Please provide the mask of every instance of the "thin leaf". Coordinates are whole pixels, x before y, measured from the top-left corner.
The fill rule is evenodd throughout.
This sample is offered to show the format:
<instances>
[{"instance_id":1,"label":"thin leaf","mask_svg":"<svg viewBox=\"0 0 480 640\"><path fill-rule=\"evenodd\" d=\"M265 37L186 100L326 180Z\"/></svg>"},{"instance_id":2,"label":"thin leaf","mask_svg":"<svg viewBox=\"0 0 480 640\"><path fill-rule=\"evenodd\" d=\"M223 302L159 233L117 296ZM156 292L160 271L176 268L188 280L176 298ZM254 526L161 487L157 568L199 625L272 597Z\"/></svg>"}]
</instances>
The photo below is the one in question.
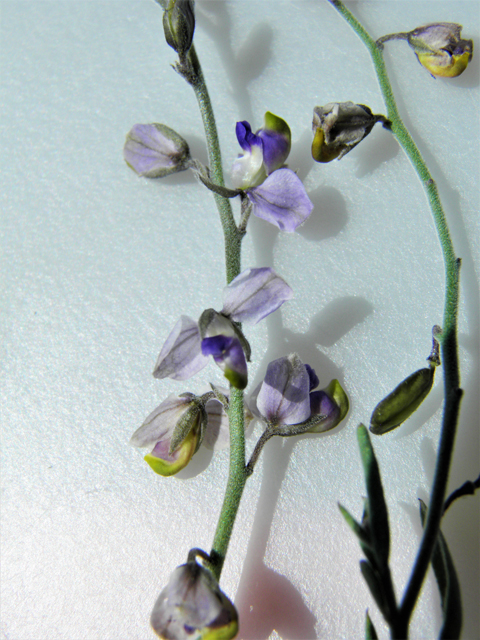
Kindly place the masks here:
<instances>
[{"instance_id":1,"label":"thin leaf","mask_svg":"<svg viewBox=\"0 0 480 640\"><path fill-rule=\"evenodd\" d=\"M360 563L360 569L363 576L376 603L383 615L387 620L387 607L380 579L377 573L371 564L366 560L362 560Z\"/></svg>"},{"instance_id":2,"label":"thin leaf","mask_svg":"<svg viewBox=\"0 0 480 640\"><path fill-rule=\"evenodd\" d=\"M431 562L437 582L441 598L441 602L443 617L443 623L438 640L455 640L460 637L462 625L462 610L460 586L451 555L448 548L446 541L441 531L439 531L437 541L432 556ZM420 499L420 513L423 527L425 522L427 513L427 507L424 502Z\"/></svg>"},{"instance_id":3,"label":"thin leaf","mask_svg":"<svg viewBox=\"0 0 480 640\"><path fill-rule=\"evenodd\" d=\"M364 425L361 423L357 430L357 434L365 477L368 500L369 526L374 550L379 568L388 566L389 546L390 535L389 530L387 505L386 504L378 464L371 443L368 431Z\"/></svg>"},{"instance_id":4,"label":"thin leaf","mask_svg":"<svg viewBox=\"0 0 480 640\"><path fill-rule=\"evenodd\" d=\"M376 632L375 628L367 610L366 612L365 631L365 640L378 640L378 636Z\"/></svg>"},{"instance_id":5,"label":"thin leaf","mask_svg":"<svg viewBox=\"0 0 480 640\"><path fill-rule=\"evenodd\" d=\"M358 538L362 542L370 547L370 540L368 535L364 528L360 525L346 509L339 503L338 506L341 512L347 523Z\"/></svg>"}]
</instances>

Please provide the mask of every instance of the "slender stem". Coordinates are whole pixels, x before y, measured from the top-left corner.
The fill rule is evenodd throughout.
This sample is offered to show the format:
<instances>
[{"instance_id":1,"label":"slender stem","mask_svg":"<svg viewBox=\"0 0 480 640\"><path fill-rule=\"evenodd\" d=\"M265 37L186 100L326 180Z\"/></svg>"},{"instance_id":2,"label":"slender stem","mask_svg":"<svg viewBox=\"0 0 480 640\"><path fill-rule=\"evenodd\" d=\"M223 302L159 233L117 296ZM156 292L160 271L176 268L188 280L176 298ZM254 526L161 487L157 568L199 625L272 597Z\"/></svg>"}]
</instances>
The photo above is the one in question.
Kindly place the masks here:
<instances>
[{"instance_id":1,"label":"slender stem","mask_svg":"<svg viewBox=\"0 0 480 640\"><path fill-rule=\"evenodd\" d=\"M461 497L469 495L475 495L476 490L480 488L480 474L475 481L467 481L457 489L451 493L445 502L443 510L444 514L454 501Z\"/></svg>"},{"instance_id":2,"label":"slender stem","mask_svg":"<svg viewBox=\"0 0 480 640\"><path fill-rule=\"evenodd\" d=\"M187 55L194 74L191 83L195 93L199 106L204 126L207 141L210 169L210 175L213 183L224 187L224 180L221 154L213 109L199 60L193 45ZM236 225L229 199L218 194L214 195L223 230L225 242L226 279L228 284L241 272L241 242L244 234L239 232Z\"/></svg>"},{"instance_id":3,"label":"slender stem","mask_svg":"<svg viewBox=\"0 0 480 640\"><path fill-rule=\"evenodd\" d=\"M457 316L459 292L459 276L460 260L456 258L446 219L435 183L417 147L400 118L387 72L383 56L383 47L378 45L340 0L328 0L352 27L365 44L371 54L382 93L387 107L388 117L392 123L391 129L411 161L425 188L441 245L445 264L445 298L443 324L443 331L439 338L441 345L444 373L445 401L436 467L427 519L422 539L409 582L399 609L398 624L397 628L392 630L393 637L407 637L409 620L415 606L435 545L443 512L443 505L453 451L462 393L459 387L460 381L458 358L457 327Z\"/></svg>"},{"instance_id":4,"label":"slender stem","mask_svg":"<svg viewBox=\"0 0 480 640\"><path fill-rule=\"evenodd\" d=\"M230 400L228 412L230 435L230 451L229 474L223 504L221 509L208 564L215 577L219 580L246 480L245 461L244 410L243 391L231 387ZM193 87L200 108L206 136L209 159L211 181L217 185L224 186L224 180L220 148L213 109L201 67L193 45L188 53L189 73L185 76ZM241 242L246 231L237 229L229 199L214 192L214 196L224 233L225 249L226 279L228 284L241 272Z\"/></svg>"}]
</instances>

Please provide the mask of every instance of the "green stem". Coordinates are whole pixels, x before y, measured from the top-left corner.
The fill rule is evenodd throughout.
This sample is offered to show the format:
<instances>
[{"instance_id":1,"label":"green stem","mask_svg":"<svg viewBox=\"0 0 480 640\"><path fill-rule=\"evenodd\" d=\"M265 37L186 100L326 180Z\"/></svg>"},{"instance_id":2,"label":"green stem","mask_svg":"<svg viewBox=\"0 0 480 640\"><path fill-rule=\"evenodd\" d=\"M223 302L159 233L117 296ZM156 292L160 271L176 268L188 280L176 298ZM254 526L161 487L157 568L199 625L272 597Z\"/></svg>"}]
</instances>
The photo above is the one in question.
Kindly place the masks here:
<instances>
[{"instance_id":1,"label":"green stem","mask_svg":"<svg viewBox=\"0 0 480 640\"><path fill-rule=\"evenodd\" d=\"M440 337L444 374L445 401L436 467L427 519L422 539L409 582L399 609L398 626L392 630L393 637L407 637L409 621L422 586L435 545L439 530L448 478L453 452L462 392L459 387L460 381L458 358L457 327L457 316L459 292L459 276L460 260L456 258L452 241L436 185L418 149L399 115L383 57L383 48L376 43L364 28L340 0L329 0L360 37L370 52L387 109L388 117L392 123L392 131L408 156L421 180L427 195L442 249L445 267L445 295L443 329Z\"/></svg>"},{"instance_id":2,"label":"green stem","mask_svg":"<svg viewBox=\"0 0 480 640\"><path fill-rule=\"evenodd\" d=\"M224 500L220 514L210 556L210 567L217 580L219 580L246 480L245 461L244 410L243 391L231 387L230 403L228 411L230 434L230 451L229 474ZM206 136L210 169L210 177L213 183L224 186L224 180L220 148L213 109L198 57L192 45L188 55L188 59L193 73L189 80L194 90L200 108ZM241 242L245 234L245 230L239 230L234 219L229 199L218 194L214 194L223 230L225 246L226 280L228 285L241 271Z\"/></svg>"},{"instance_id":3,"label":"green stem","mask_svg":"<svg viewBox=\"0 0 480 640\"><path fill-rule=\"evenodd\" d=\"M189 52L188 56L194 75L191 83L195 93L199 106L204 126L207 143L210 169L210 176L213 183L224 187L224 180L221 154L213 109L199 60L193 45ZM225 246L226 279L228 284L241 272L241 242L245 232L238 231L229 199L214 193L215 200L221 221L224 236Z\"/></svg>"}]
</instances>

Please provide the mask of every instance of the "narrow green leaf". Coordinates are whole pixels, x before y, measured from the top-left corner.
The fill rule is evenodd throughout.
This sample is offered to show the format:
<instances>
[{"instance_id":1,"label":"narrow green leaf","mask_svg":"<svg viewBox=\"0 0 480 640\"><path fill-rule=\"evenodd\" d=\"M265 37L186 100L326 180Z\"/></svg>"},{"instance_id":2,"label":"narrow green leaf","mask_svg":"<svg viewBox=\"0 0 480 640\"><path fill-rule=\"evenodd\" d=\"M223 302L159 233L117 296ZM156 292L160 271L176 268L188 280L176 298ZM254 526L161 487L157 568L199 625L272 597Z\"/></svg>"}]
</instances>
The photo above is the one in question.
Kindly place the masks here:
<instances>
[{"instance_id":1,"label":"narrow green leaf","mask_svg":"<svg viewBox=\"0 0 480 640\"><path fill-rule=\"evenodd\" d=\"M358 428L357 433L367 489L369 524L370 535L379 568L388 566L389 546L390 535L389 530L387 505L385 501L379 468L370 439L368 431L364 425L360 424Z\"/></svg>"},{"instance_id":2,"label":"narrow green leaf","mask_svg":"<svg viewBox=\"0 0 480 640\"><path fill-rule=\"evenodd\" d=\"M355 534L360 540L362 542L368 545L370 544L369 538L365 530L342 505L338 502L338 506L341 512L347 523Z\"/></svg>"},{"instance_id":3,"label":"narrow green leaf","mask_svg":"<svg viewBox=\"0 0 480 640\"><path fill-rule=\"evenodd\" d=\"M437 582L441 598L441 602L443 617L443 623L438 640L455 640L460 637L462 625L462 614L461 595L459 583L452 558L445 539L441 531L439 531L437 541L433 553L431 562ZM427 507L424 502L420 499L420 513L423 527L425 522L427 513Z\"/></svg>"},{"instance_id":4,"label":"narrow green leaf","mask_svg":"<svg viewBox=\"0 0 480 640\"><path fill-rule=\"evenodd\" d=\"M378 636L376 632L375 628L367 610L366 612L365 633L365 640L378 640Z\"/></svg>"},{"instance_id":5,"label":"narrow green leaf","mask_svg":"<svg viewBox=\"0 0 480 640\"><path fill-rule=\"evenodd\" d=\"M360 563L360 570L378 607L386 619L388 619L388 615L386 603L381 583L378 574L372 566L367 560L362 560Z\"/></svg>"}]
</instances>

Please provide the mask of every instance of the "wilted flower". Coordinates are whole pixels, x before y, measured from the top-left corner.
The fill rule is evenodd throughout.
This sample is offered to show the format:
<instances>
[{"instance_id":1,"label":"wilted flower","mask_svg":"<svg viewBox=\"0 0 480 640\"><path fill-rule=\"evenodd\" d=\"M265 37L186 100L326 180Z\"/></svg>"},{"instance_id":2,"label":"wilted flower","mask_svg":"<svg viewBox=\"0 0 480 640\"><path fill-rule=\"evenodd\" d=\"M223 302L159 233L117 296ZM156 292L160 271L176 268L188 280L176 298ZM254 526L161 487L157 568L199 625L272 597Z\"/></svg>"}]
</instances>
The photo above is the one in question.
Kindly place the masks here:
<instances>
[{"instance_id":1,"label":"wilted flower","mask_svg":"<svg viewBox=\"0 0 480 640\"><path fill-rule=\"evenodd\" d=\"M244 389L247 384L247 370L244 352L247 348L242 335L235 323L242 322L254 324L277 309L293 295L292 290L271 268L252 268L244 271L224 289L224 307L220 313L210 308L203 313L198 323L187 316L182 316L165 342L156 364L153 375L158 378L169 377L178 380L188 379L207 365L209 355L213 356L216 362L223 370L225 375L234 386Z\"/></svg>"},{"instance_id":2,"label":"wilted flower","mask_svg":"<svg viewBox=\"0 0 480 640\"><path fill-rule=\"evenodd\" d=\"M157 178L188 169L191 161L189 148L186 141L172 129L162 124L155 123L151 124L135 124L127 135L124 147L124 158L127 164L140 176L150 178Z\"/></svg>"},{"instance_id":3,"label":"wilted flower","mask_svg":"<svg viewBox=\"0 0 480 640\"><path fill-rule=\"evenodd\" d=\"M315 161L324 163L329 162L337 158L340 159L350 151L370 133L375 123L381 122L388 127L390 123L383 115L374 115L369 107L351 102L330 103L322 107L315 107L313 117L313 126L314 137L312 145L312 156Z\"/></svg>"},{"instance_id":4,"label":"wilted flower","mask_svg":"<svg viewBox=\"0 0 480 640\"><path fill-rule=\"evenodd\" d=\"M388 40L401 39L407 40L414 51L419 61L433 76L446 77L457 77L465 70L473 55L473 41L461 39L462 26L455 23L440 22L442 23L434 23L419 27L409 32L391 34L384 36L376 42L381 45Z\"/></svg>"},{"instance_id":5,"label":"wilted flower","mask_svg":"<svg viewBox=\"0 0 480 640\"><path fill-rule=\"evenodd\" d=\"M301 181L293 171L282 167L288 156L291 145L291 135L289 126L284 120L267 111L264 127L254 134L249 123L245 121L237 123L236 128L237 139L244 152L233 164L232 179L235 187L245 191L252 205L252 213L285 231L292 232L310 215L313 205L308 197Z\"/></svg>"},{"instance_id":6,"label":"wilted flower","mask_svg":"<svg viewBox=\"0 0 480 640\"><path fill-rule=\"evenodd\" d=\"M233 604L221 590L217 582L211 573L197 562L193 561L177 567L171 576L167 585L160 594L154 606L150 620L151 625L155 633L165 640L229 640L235 637L238 631L238 614Z\"/></svg>"},{"instance_id":7,"label":"wilted flower","mask_svg":"<svg viewBox=\"0 0 480 640\"><path fill-rule=\"evenodd\" d=\"M167 7L163 15L163 24L166 41L179 55L180 59L186 56L192 44L195 26L194 5L193 0L169 0Z\"/></svg>"}]
</instances>

